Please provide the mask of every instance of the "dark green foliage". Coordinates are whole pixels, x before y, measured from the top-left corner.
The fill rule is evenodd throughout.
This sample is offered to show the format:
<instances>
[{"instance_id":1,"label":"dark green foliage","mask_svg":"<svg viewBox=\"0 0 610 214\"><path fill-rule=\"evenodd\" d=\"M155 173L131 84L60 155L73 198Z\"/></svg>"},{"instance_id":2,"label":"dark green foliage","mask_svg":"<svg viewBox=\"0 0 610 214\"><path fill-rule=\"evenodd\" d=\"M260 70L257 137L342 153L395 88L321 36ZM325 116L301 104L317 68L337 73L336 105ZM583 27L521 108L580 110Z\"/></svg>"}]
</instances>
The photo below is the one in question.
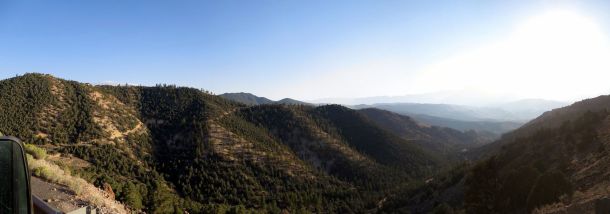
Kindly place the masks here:
<instances>
[{"instance_id":1,"label":"dark green foliage","mask_svg":"<svg viewBox=\"0 0 610 214\"><path fill-rule=\"evenodd\" d=\"M257 126L234 114L230 114L222 118L220 121L223 127L240 136L243 137L252 142L256 142L255 146L256 146L265 150L272 151L277 150L284 145L277 143L278 140L263 127Z\"/></svg>"},{"instance_id":2,"label":"dark green foliage","mask_svg":"<svg viewBox=\"0 0 610 214\"><path fill-rule=\"evenodd\" d=\"M36 113L40 111L45 105L54 102L54 97L48 89L51 83L45 79L46 77L42 75L29 75L24 77L18 77L10 79L4 81L0 81L0 119L3 123L0 123L0 129L3 133L16 136L30 140L32 131L37 129L39 126Z\"/></svg>"},{"instance_id":3,"label":"dark green foliage","mask_svg":"<svg viewBox=\"0 0 610 214\"><path fill-rule=\"evenodd\" d=\"M344 202L357 209L362 209L359 197L355 192L339 182L329 179L325 182L321 179L316 181L309 181L287 175L282 171L269 166L263 168L251 163L236 164L224 161L217 157L211 156L204 159L202 158L195 160L193 164L179 163L193 166L187 172L178 176L177 186L181 187L180 191L185 193L195 200L207 204L221 204L240 205L250 208L263 209L274 207L291 210L304 209L314 211L322 207L329 212L339 209L342 205L336 204L333 200Z\"/></svg>"},{"instance_id":4,"label":"dark green foliage","mask_svg":"<svg viewBox=\"0 0 610 214\"><path fill-rule=\"evenodd\" d=\"M115 193L118 200L123 201L129 206L134 209L149 208L155 203L162 204L174 204L180 202L181 199L175 194L170 194L160 199L153 198L148 193L157 192L164 188L161 184L165 181L162 176L155 171L150 172L147 166L136 163L123 152L110 145L106 145L95 147L82 145L84 146L72 146L64 147L61 152L73 154L92 163L92 166L77 172L82 174L83 177L95 185L101 187L105 182L111 185ZM151 211L156 211L152 208Z\"/></svg>"},{"instance_id":5,"label":"dark green foliage","mask_svg":"<svg viewBox=\"0 0 610 214\"><path fill-rule=\"evenodd\" d=\"M460 164L439 172L433 175L425 182L410 183L405 186L398 186L398 188L390 193L391 197L388 197L379 213L426 213L436 210L440 212L445 210L447 206L456 211L463 208L463 190L466 171L470 168L465 164Z\"/></svg>"},{"instance_id":6,"label":"dark green foliage","mask_svg":"<svg viewBox=\"0 0 610 214\"><path fill-rule=\"evenodd\" d=\"M38 74L30 74L0 82L0 121L0 130L8 134L13 135L30 142L41 142L34 134L41 132L49 135L49 139L54 143L73 143L90 140L101 134L100 128L92 121L92 108L95 108L88 96L88 88L77 83L69 81L55 82L52 76Z\"/></svg>"},{"instance_id":7,"label":"dark green foliage","mask_svg":"<svg viewBox=\"0 0 610 214\"><path fill-rule=\"evenodd\" d=\"M434 214L453 214L455 213L453 208L449 205L445 203L442 203L433 209L431 213Z\"/></svg>"},{"instance_id":8,"label":"dark green foliage","mask_svg":"<svg viewBox=\"0 0 610 214\"><path fill-rule=\"evenodd\" d=\"M540 173L537 169L530 165L513 170L509 171L504 182L500 191L501 198L505 198L505 201L501 201L501 207L506 210L514 210L525 211L523 205L527 203L527 199L536 181L540 175Z\"/></svg>"},{"instance_id":9,"label":"dark green foliage","mask_svg":"<svg viewBox=\"0 0 610 214\"><path fill-rule=\"evenodd\" d=\"M124 200L126 204L127 205L133 209L138 210L140 210L145 207L143 207L143 201L139 188L136 187L132 182L128 182L126 187L125 188L124 192L125 198Z\"/></svg>"},{"instance_id":10,"label":"dark green foliage","mask_svg":"<svg viewBox=\"0 0 610 214\"><path fill-rule=\"evenodd\" d=\"M474 166L470 173L466 178L465 187L466 185L464 202L466 210L469 213L481 214L488 213L494 213L498 211L498 203L497 196L501 186L500 187L501 182L498 175L500 167L496 159L494 157Z\"/></svg>"}]
</instances>

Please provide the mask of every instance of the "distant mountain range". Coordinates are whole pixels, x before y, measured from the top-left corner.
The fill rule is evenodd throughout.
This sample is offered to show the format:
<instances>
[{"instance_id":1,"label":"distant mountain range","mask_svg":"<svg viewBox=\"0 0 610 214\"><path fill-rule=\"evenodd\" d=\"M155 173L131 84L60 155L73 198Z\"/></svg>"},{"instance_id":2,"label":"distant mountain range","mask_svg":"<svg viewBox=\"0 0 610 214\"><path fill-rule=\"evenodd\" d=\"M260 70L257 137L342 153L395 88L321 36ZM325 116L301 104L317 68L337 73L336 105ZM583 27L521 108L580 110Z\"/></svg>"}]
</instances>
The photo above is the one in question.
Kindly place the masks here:
<instances>
[{"instance_id":1,"label":"distant mountain range","mask_svg":"<svg viewBox=\"0 0 610 214\"><path fill-rule=\"evenodd\" d=\"M373 107L393 111L398 113L411 115L420 114L457 120L470 121L504 121L525 122L534 118L546 111L568 105L560 102L541 100L518 100L520 101L511 102L500 105L485 107L478 107L461 105L441 104L404 103L380 103L367 105L365 104L351 106L356 109Z\"/></svg>"},{"instance_id":2,"label":"distant mountain range","mask_svg":"<svg viewBox=\"0 0 610 214\"><path fill-rule=\"evenodd\" d=\"M241 93L225 93L218 96L220 96L226 99L241 103L248 105L274 104L281 104L304 105L312 105L312 104L304 102L289 98L285 98L277 101L274 101L264 97L260 97L250 93L239 92Z\"/></svg>"},{"instance_id":3,"label":"distant mountain range","mask_svg":"<svg viewBox=\"0 0 610 214\"><path fill-rule=\"evenodd\" d=\"M440 104L404 103L390 103L362 104L350 106L355 109L374 108L386 110L410 117L418 121L423 124L442 127L447 127L463 131L475 130L481 134L485 133L489 136L494 136L498 137L502 134L515 129L522 125L529 120L538 116L544 112L565 105L565 103L553 101L534 99L520 100L487 107L478 107L462 105ZM279 104L316 105L288 98L277 101L274 101L264 97L260 97L253 94L243 93L227 93L219 95L224 98L248 105ZM389 99L376 99L379 100L390 100Z\"/></svg>"},{"instance_id":4,"label":"distant mountain range","mask_svg":"<svg viewBox=\"0 0 610 214\"><path fill-rule=\"evenodd\" d=\"M422 103L447 104L473 106L488 106L505 103L510 101L519 100L517 97L504 94L491 94L485 93L475 90L469 90L442 91L429 93L413 94L394 96L379 96L350 98L335 98L315 99L308 102L321 103L334 103L346 105L370 104L381 103Z\"/></svg>"}]
</instances>

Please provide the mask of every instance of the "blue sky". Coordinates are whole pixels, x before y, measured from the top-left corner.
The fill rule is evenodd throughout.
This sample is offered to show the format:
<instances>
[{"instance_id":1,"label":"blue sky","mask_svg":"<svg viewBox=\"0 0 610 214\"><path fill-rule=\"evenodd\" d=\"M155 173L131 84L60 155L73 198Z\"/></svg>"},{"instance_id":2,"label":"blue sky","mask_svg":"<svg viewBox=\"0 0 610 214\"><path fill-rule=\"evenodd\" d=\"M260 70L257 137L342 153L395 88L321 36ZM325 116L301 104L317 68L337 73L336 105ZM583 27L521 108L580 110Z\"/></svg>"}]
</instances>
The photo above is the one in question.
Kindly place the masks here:
<instances>
[{"instance_id":1,"label":"blue sky","mask_svg":"<svg viewBox=\"0 0 610 214\"><path fill-rule=\"evenodd\" d=\"M354 97L432 92L417 82L429 66L486 44L493 43L513 31L515 25L545 11L559 8L587 16L605 33L610 29L609 5L603 1L424 1L342 1L244 0L203 1L69 0L18 0L12 1L0 0L0 79L28 72L48 73L63 78L92 83L110 82L148 85L167 83L208 89L216 93L245 91L275 99L290 97L306 100L329 97ZM464 89L471 86L466 84L445 88L439 85L438 90ZM540 93L541 98L549 94Z\"/></svg>"}]
</instances>

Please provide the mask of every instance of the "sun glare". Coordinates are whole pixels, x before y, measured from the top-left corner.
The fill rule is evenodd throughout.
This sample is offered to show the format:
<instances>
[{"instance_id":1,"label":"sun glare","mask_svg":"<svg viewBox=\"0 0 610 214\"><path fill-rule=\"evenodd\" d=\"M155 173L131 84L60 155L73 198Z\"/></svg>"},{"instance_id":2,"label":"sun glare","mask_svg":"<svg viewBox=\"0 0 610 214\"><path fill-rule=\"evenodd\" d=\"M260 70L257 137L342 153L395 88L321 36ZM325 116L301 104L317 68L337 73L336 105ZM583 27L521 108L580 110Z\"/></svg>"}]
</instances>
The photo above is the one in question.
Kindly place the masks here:
<instances>
[{"instance_id":1,"label":"sun glare","mask_svg":"<svg viewBox=\"0 0 610 214\"><path fill-rule=\"evenodd\" d=\"M472 89L490 93L508 93L523 97L534 97L565 100L582 98L596 94L608 94L610 87L604 82L610 78L610 50L607 37L593 19L574 12L561 10L547 12L529 19L517 26L511 34L501 41L481 47L473 51L455 56L428 67L421 72L421 87L430 90L442 89L451 90Z\"/></svg>"}]
</instances>

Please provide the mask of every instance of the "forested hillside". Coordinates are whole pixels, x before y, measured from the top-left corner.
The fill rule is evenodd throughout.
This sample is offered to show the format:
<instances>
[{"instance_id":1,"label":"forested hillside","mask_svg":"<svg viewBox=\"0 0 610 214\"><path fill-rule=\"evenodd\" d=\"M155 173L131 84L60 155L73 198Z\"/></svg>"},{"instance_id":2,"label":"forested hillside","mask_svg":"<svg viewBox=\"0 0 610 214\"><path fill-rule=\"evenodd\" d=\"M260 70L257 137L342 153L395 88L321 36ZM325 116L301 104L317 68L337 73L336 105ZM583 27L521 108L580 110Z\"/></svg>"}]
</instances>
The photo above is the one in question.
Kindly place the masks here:
<instances>
[{"instance_id":1,"label":"forested hillside","mask_svg":"<svg viewBox=\"0 0 610 214\"><path fill-rule=\"evenodd\" d=\"M0 82L0 132L18 137L47 151L50 155L49 160L100 188L111 188L114 198L126 204L129 209L155 213L212 213L230 211L234 213L247 212L273 213L288 212L345 213L374 211L379 209L383 200L398 189L418 185L425 178L451 162L442 154L428 148L425 143L441 139L458 139L462 142L471 141L463 133L452 130L426 132L426 136L412 135L405 131L401 136L357 111L337 105L315 107L306 105L282 104L247 106L196 89L164 85L152 87L132 86L97 86L59 79L44 74L28 74Z\"/></svg>"}]
</instances>

